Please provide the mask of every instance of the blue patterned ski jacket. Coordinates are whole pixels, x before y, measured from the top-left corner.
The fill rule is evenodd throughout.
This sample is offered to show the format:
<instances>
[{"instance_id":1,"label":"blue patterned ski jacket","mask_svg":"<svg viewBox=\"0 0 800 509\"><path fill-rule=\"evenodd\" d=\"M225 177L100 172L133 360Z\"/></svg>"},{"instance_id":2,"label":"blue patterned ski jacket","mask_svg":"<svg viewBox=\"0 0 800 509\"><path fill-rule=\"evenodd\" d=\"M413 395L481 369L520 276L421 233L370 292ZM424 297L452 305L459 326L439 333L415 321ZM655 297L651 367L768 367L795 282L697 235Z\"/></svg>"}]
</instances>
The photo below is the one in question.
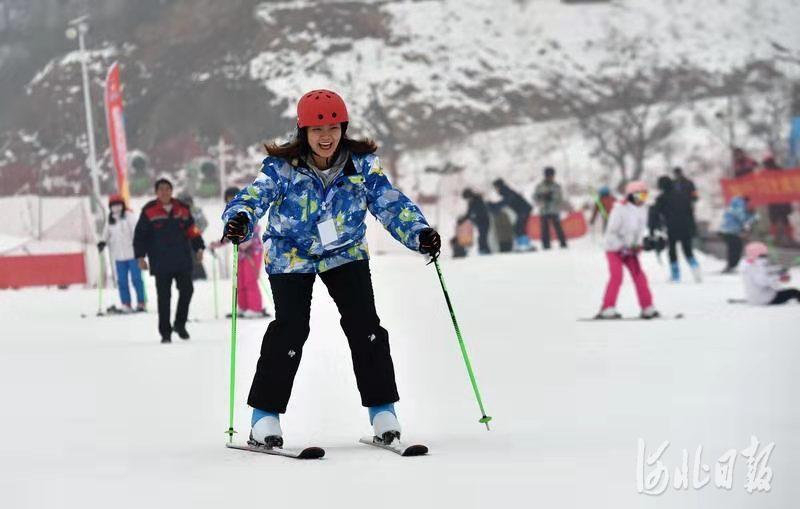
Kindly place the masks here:
<instances>
[{"instance_id":1,"label":"blue patterned ski jacket","mask_svg":"<svg viewBox=\"0 0 800 509\"><path fill-rule=\"evenodd\" d=\"M411 250L419 251L419 232L429 226L419 208L407 197L392 186L382 170L379 158L373 154L349 156L342 171L326 189L321 179L300 159L287 160L271 156L264 159L261 171L253 183L240 191L226 207L221 219L226 222L240 212L248 214L250 229L245 240L252 236L253 225L268 212L268 224L263 236L265 269L270 274L324 272L352 261L368 259L365 217L368 209L395 238ZM335 226L335 236L325 235L325 246L320 232L326 225L329 232Z\"/></svg>"}]
</instances>

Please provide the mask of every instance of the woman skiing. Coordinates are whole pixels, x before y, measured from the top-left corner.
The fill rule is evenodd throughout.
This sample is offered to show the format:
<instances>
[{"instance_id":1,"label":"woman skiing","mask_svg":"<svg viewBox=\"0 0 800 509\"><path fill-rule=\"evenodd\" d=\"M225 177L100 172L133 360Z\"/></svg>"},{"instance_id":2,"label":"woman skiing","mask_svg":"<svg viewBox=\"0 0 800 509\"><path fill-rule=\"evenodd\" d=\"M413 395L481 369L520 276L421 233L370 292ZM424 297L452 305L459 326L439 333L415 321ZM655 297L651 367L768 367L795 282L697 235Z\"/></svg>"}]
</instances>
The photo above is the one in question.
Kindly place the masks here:
<instances>
[{"instance_id":1,"label":"woman skiing","mask_svg":"<svg viewBox=\"0 0 800 509\"><path fill-rule=\"evenodd\" d=\"M314 280L319 275L340 312L340 323L349 343L357 385L363 406L367 407L376 439L388 444L399 438L401 430L393 404L399 400L387 332L380 324L374 301L365 236L365 216L368 209L397 240L412 250L433 256L438 254L441 242L438 233L429 226L419 208L408 198L392 186L384 174L372 140L353 140L346 136L349 118L345 103L339 95L329 90L314 90L302 96L297 105L297 130L294 139L286 145L269 144L259 176L228 203L222 217L226 223L224 237L237 243L249 240L258 220L269 211L264 240L264 260L274 298L276 316L266 331L248 401L253 410L250 444L278 448L284 443L278 415L285 413L304 344L309 334L310 305Z\"/></svg>"},{"instance_id":2,"label":"woman skiing","mask_svg":"<svg viewBox=\"0 0 800 509\"><path fill-rule=\"evenodd\" d=\"M121 312L126 313L134 312L131 303L130 282L132 282L136 293L137 301L136 311L146 311L146 298L141 273L134 252L133 241L137 218L126 206L123 198L119 195L111 195L109 199L109 214L107 226L102 241L98 243L98 248L101 253L108 244L110 254L115 264L118 288L121 304Z\"/></svg>"},{"instance_id":3,"label":"woman skiing","mask_svg":"<svg viewBox=\"0 0 800 509\"><path fill-rule=\"evenodd\" d=\"M658 317L659 313L653 306L652 297L646 276L639 262L638 254L642 247L642 240L647 223L646 211L643 206L647 198L648 191L645 182L634 181L627 184L625 190L625 199L613 207L609 216L605 239L605 246L610 275L606 289L601 310L596 319L618 319L622 317L615 308L617 298L622 281L622 269L623 265L628 269L634 282L638 299L641 309L641 318L648 319Z\"/></svg>"}]
</instances>

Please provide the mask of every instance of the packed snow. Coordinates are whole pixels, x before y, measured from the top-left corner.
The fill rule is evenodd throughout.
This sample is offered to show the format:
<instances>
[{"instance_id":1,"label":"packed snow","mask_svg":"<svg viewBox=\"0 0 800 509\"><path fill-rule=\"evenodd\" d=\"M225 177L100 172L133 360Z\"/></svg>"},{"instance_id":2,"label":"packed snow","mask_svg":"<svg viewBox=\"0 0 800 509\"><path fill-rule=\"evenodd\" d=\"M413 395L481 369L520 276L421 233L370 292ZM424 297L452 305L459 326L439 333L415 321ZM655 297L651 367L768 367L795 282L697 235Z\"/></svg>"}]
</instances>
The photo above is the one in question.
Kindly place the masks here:
<instances>
[{"instance_id":1,"label":"packed snow","mask_svg":"<svg viewBox=\"0 0 800 509\"><path fill-rule=\"evenodd\" d=\"M683 312L685 319L604 323L577 321L597 312L607 274L602 250L588 236L566 250L442 260L442 267L489 414L494 417L489 432L482 426L433 266L414 255L376 256L372 267L378 311L390 335L401 400L397 408L407 442L424 441L432 450L427 457L404 458L357 443L370 432L366 412L360 405L348 352L335 307L319 281L313 299L311 331L288 411L282 419L287 447L313 444L326 448L326 458L307 462L225 449L228 412L229 321L215 318L212 282L197 283L191 312L190 341L159 345L155 313L97 318L98 294L87 288L0 291L3 331L0 343L0 434L0 501L8 508L275 507L533 507L786 508L800 496L794 477L800 457L797 432L800 415L796 402L800 305L760 308L726 302L743 294L739 277L716 275L723 262L703 257L704 283L668 284L666 270L651 254L643 255L657 306L666 317ZM746 493L746 459L738 456L731 490L715 487L714 462L730 449L745 450L752 436L776 446L767 465L774 472L769 493ZM245 402L267 320L240 320L236 387L236 441L246 440L250 414ZM667 439L671 443L660 459L669 470L670 485L660 497L637 493L637 439L645 440L648 456ZM705 488L677 491L671 486L684 449L689 451L689 479L699 444L712 479ZM627 275L618 308L629 317L639 313ZM219 316L230 308L230 282L219 282ZM114 290L104 293L104 306L117 302ZM156 296L150 277L148 295Z\"/></svg>"}]
</instances>

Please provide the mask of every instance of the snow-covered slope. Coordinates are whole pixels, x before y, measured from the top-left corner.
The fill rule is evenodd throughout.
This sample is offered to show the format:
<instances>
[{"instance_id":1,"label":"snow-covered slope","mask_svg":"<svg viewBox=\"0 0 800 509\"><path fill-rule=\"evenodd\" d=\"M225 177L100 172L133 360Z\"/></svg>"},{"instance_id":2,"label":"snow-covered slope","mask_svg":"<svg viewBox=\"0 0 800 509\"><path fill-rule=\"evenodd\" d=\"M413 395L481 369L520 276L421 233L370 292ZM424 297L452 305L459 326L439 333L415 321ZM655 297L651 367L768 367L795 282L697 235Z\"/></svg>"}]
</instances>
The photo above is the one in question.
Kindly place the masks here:
<instances>
[{"instance_id":1,"label":"snow-covered slope","mask_svg":"<svg viewBox=\"0 0 800 509\"><path fill-rule=\"evenodd\" d=\"M369 429L365 410L360 407L346 344L334 306L321 283L315 289L310 336L284 425L288 445L312 443L324 446L329 454L320 462L300 462L224 449L228 399L229 323L214 319L211 284L198 283L192 307L191 342L159 345L154 314L94 319L97 295L89 290L0 291L3 326L0 348L0 488L4 507L26 508L257 507L525 507L786 508L800 495L792 476L800 456L794 388L798 385L797 304L769 309L727 304L726 298L741 296L740 279L715 275L722 262L703 259L706 283L667 284L665 271L650 256L644 257L658 307L666 314L685 313L684 320L608 323L576 322L596 312L605 279L604 254L588 241L573 243L568 251L444 260L443 269L492 422L492 432L483 429L433 268L417 256L377 257L372 264L378 311L390 333L401 398L398 411L408 439L428 442L432 454L422 458L402 458L356 443ZM703 445L702 462L710 466L711 484L699 490L669 490L657 497L636 494L637 439L646 441L648 455L667 439L671 444L661 458L672 477L685 448L690 452L689 476L697 445ZM714 486L714 462L729 449L745 450L752 435L777 447L766 465L774 471L771 493L747 493L744 488L747 463L737 459L730 491ZM245 438L250 414L244 403L267 321L240 321L236 415L237 441ZM628 315L636 312L632 287L624 287L619 308ZM230 297L225 283L221 285L221 303Z\"/></svg>"}]
</instances>

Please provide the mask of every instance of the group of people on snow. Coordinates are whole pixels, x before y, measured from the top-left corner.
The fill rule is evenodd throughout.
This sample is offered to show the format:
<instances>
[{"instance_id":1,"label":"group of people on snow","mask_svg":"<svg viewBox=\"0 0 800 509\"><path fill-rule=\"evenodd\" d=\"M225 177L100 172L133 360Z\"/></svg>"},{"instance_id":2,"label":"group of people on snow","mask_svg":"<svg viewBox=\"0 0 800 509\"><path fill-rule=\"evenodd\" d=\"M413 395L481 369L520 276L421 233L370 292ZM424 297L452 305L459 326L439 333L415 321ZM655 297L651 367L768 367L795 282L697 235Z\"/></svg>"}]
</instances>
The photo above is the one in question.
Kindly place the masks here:
<instances>
[{"instance_id":1,"label":"group of people on snow","mask_svg":"<svg viewBox=\"0 0 800 509\"><path fill-rule=\"evenodd\" d=\"M555 169L547 166L544 170L544 179L536 186L531 204L522 194L515 190L502 178L495 179L491 184L499 200L493 201L485 200L481 193L471 188L467 188L462 191L462 197L466 202L466 212L457 219L456 236L451 239L451 246L455 257L466 256L468 247L473 243L472 236L463 234L462 226L469 222L477 231L478 254L483 255L495 252L524 251L535 251L536 249L529 236L528 225L535 206L539 214L542 248L546 250L551 248L551 226L562 248L567 248L567 241L560 219L561 212L568 207L561 186L555 179ZM496 241L496 249L491 249L492 240Z\"/></svg>"}]
</instances>

